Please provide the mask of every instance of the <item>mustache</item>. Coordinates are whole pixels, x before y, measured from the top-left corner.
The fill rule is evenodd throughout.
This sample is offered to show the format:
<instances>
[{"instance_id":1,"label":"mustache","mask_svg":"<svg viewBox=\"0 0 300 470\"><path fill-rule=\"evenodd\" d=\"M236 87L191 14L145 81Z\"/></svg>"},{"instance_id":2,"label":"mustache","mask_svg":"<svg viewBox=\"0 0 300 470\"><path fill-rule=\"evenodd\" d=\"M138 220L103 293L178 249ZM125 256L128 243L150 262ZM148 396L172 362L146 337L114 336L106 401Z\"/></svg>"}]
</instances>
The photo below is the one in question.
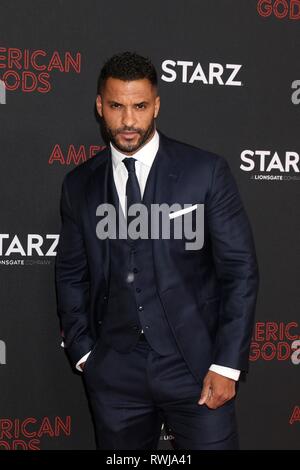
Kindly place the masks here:
<instances>
[{"instance_id":1,"label":"mustache","mask_svg":"<svg viewBox=\"0 0 300 470\"><path fill-rule=\"evenodd\" d=\"M143 131L140 129L138 129L130 127L126 127L119 129L115 130L115 135L120 133L127 132L135 132L141 134Z\"/></svg>"}]
</instances>

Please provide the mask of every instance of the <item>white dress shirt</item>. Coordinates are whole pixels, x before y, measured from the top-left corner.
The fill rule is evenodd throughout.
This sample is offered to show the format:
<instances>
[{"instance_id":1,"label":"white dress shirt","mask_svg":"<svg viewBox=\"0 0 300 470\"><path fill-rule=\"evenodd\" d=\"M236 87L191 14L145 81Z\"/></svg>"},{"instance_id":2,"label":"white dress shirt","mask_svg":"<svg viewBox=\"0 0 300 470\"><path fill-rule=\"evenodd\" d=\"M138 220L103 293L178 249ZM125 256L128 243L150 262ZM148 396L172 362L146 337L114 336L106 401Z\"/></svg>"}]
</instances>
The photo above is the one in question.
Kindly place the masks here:
<instances>
[{"instance_id":1,"label":"white dress shirt","mask_svg":"<svg viewBox=\"0 0 300 470\"><path fill-rule=\"evenodd\" d=\"M137 178L140 186L141 196L142 198L145 188L147 179L153 162L159 147L159 135L156 129L153 137L141 148L132 156L136 159L135 165ZM128 156L118 150L110 143L113 167L113 176L119 199L124 214L125 216L126 186L128 175L127 170L122 160ZM212 364L209 369L219 374L235 380L239 380L240 371L238 370L223 366ZM76 365L76 368L81 371L80 364L85 362L90 353L89 352L81 358Z\"/></svg>"}]
</instances>

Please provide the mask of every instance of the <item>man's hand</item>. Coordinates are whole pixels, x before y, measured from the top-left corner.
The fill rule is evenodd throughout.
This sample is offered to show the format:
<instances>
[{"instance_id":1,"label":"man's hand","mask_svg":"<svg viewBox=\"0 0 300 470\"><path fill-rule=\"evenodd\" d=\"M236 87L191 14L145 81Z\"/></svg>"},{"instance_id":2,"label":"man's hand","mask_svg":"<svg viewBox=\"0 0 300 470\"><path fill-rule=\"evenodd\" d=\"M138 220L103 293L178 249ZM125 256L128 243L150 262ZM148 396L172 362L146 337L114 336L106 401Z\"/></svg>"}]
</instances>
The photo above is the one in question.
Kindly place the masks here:
<instances>
[{"instance_id":1,"label":"man's hand","mask_svg":"<svg viewBox=\"0 0 300 470\"><path fill-rule=\"evenodd\" d=\"M215 409L221 406L236 395L236 383L234 380L212 371L208 371L204 379L202 392L200 398L198 402L201 405L206 404L210 409Z\"/></svg>"}]
</instances>

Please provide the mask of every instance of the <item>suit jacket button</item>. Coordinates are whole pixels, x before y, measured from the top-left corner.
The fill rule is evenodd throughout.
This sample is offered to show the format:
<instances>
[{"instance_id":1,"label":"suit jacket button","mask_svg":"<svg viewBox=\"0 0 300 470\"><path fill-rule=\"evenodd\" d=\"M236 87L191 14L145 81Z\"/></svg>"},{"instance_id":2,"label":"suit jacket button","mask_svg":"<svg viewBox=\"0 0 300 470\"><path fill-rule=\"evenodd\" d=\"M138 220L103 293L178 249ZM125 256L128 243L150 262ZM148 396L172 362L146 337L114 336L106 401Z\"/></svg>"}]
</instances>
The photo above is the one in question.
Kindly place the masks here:
<instances>
[{"instance_id":1,"label":"suit jacket button","mask_svg":"<svg viewBox=\"0 0 300 470\"><path fill-rule=\"evenodd\" d=\"M139 311L142 311L144 308L141 304L138 308Z\"/></svg>"}]
</instances>

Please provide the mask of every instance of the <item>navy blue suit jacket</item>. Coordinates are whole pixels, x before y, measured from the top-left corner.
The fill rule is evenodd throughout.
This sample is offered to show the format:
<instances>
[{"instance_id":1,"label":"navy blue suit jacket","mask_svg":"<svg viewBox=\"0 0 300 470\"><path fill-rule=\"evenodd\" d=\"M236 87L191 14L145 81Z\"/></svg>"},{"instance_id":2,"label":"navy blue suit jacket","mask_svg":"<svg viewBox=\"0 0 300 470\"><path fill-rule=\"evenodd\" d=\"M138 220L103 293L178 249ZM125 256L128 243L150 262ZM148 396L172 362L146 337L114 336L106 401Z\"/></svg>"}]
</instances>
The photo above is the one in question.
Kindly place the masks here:
<instances>
[{"instance_id":1,"label":"navy blue suit jacket","mask_svg":"<svg viewBox=\"0 0 300 470\"><path fill-rule=\"evenodd\" d=\"M154 263L157 280L157 289L169 323L181 352L194 375L199 379L203 378L212 363L246 371L248 367L248 360L258 286L258 268L251 229L237 187L226 160L220 156L174 140L159 132L160 142L157 158L157 180L154 204L204 204L205 224L204 246L198 251L185 251L185 240L152 239ZM111 157L109 145L91 159L77 167L67 174L62 185L61 207L62 225L56 260L56 279L58 310L64 337L66 350L73 364L94 347L99 335L99 320L105 315L109 288L109 239L101 240L96 236L96 225L100 218L95 215L98 205L108 202L108 169Z\"/></svg>"}]
</instances>

